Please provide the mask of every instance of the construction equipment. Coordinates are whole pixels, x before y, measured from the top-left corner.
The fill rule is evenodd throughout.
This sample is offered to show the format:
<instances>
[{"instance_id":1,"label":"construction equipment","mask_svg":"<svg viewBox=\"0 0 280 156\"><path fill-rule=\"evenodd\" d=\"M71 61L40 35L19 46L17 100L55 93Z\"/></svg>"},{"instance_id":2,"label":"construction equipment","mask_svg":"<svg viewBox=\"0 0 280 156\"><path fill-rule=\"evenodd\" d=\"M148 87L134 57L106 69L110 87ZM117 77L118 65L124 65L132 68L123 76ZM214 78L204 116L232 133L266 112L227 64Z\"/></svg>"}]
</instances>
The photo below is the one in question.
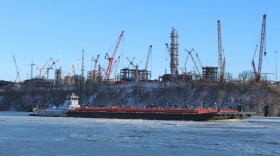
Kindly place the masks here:
<instances>
[{"instance_id":1,"label":"construction equipment","mask_svg":"<svg viewBox=\"0 0 280 156\"><path fill-rule=\"evenodd\" d=\"M111 57L110 57L108 53L106 53L105 58L106 59L109 61L108 66L105 73L105 79L108 80L110 79L110 77L112 70L112 66L116 52L117 52L119 45L123 37L124 33L124 31L122 31L121 35L120 35L117 43L113 53Z\"/></svg>"},{"instance_id":2,"label":"construction equipment","mask_svg":"<svg viewBox=\"0 0 280 156\"><path fill-rule=\"evenodd\" d=\"M41 68L40 68L38 65L37 70L39 70L39 78L42 78L42 72L45 68L49 62L50 60L49 58Z\"/></svg>"},{"instance_id":3,"label":"construction equipment","mask_svg":"<svg viewBox=\"0 0 280 156\"><path fill-rule=\"evenodd\" d=\"M84 63L84 49L82 49L82 64L81 75L84 79L84 70L85 72Z\"/></svg>"},{"instance_id":4,"label":"construction equipment","mask_svg":"<svg viewBox=\"0 0 280 156\"><path fill-rule=\"evenodd\" d=\"M33 62L33 60L31 64L25 64L25 66L31 66L30 77L30 79L33 79L33 67L35 64Z\"/></svg>"},{"instance_id":5,"label":"construction equipment","mask_svg":"<svg viewBox=\"0 0 280 156\"><path fill-rule=\"evenodd\" d=\"M223 83L224 81L225 69L226 63L224 51L223 52L223 57L224 55L222 66L221 76L222 75L220 82Z\"/></svg>"},{"instance_id":6,"label":"construction equipment","mask_svg":"<svg viewBox=\"0 0 280 156\"><path fill-rule=\"evenodd\" d=\"M169 43L165 43L167 53L169 56L170 58L171 54L170 48L168 44ZM166 59L167 61L167 58Z\"/></svg>"},{"instance_id":7,"label":"construction equipment","mask_svg":"<svg viewBox=\"0 0 280 156\"><path fill-rule=\"evenodd\" d=\"M201 70L203 66L197 52L195 50L196 56L196 57L200 66L200 68Z\"/></svg>"},{"instance_id":8,"label":"construction equipment","mask_svg":"<svg viewBox=\"0 0 280 156\"><path fill-rule=\"evenodd\" d=\"M224 81L224 71L223 71L225 67L224 67L223 63L222 50L222 44L221 31L221 27L220 20L217 21L218 31L218 65L220 78L220 82L223 83Z\"/></svg>"},{"instance_id":9,"label":"construction equipment","mask_svg":"<svg viewBox=\"0 0 280 156\"><path fill-rule=\"evenodd\" d=\"M77 59L72 65L72 76L76 75L75 74L76 65L79 61L79 59Z\"/></svg>"},{"instance_id":10,"label":"construction equipment","mask_svg":"<svg viewBox=\"0 0 280 156\"><path fill-rule=\"evenodd\" d=\"M262 65L262 62L263 54L266 55L266 49L265 45L266 35L266 13L265 15L264 13L262 22L261 35L260 46L259 55L258 70L256 70L254 59L254 57L252 61L252 65L254 72L255 76L255 80L258 84L260 81ZM256 54L256 49L255 52ZM255 53L254 56L255 58Z\"/></svg>"},{"instance_id":11,"label":"construction equipment","mask_svg":"<svg viewBox=\"0 0 280 156\"><path fill-rule=\"evenodd\" d=\"M117 71L118 69L118 65L120 61L120 55L115 61L113 65L113 66L115 69L114 74L114 78L116 78Z\"/></svg>"},{"instance_id":12,"label":"construction equipment","mask_svg":"<svg viewBox=\"0 0 280 156\"><path fill-rule=\"evenodd\" d=\"M49 70L53 70L53 68L52 67L48 67L46 72L47 74L47 80L49 80Z\"/></svg>"},{"instance_id":13,"label":"construction equipment","mask_svg":"<svg viewBox=\"0 0 280 156\"><path fill-rule=\"evenodd\" d=\"M52 58L49 59L52 61L51 67L55 66L55 69L57 69L56 65L55 64L60 60L55 60Z\"/></svg>"},{"instance_id":14,"label":"construction equipment","mask_svg":"<svg viewBox=\"0 0 280 156\"><path fill-rule=\"evenodd\" d=\"M93 56L91 62L91 63L94 62L94 71L96 71L96 69L98 61L100 55L98 54L96 58L96 60ZM91 71L92 69L92 64L91 66Z\"/></svg>"},{"instance_id":15,"label":"construction equipment","mask_svg":"<svg viewBox=\"0 0 280 156\"><path fill-rule=\"evenodd\" d=\"M147 58L145 66L145 70L147 71L149 60L151 56L152 50L152 45L150 45Z\"/></svg>"},{"instance_id":16,"label":"construction equipment","mask_svg":"<svg viewBox=\"0 0 280 156\"><path fill-rule=\"evenodd\" d=\"M17 79L19 83L21 81L20 78L19 70L16 62L15 55L12 53L15 66L16 70L16 75L15 82L17 82Z\"/></svg>"},{"instance_id":17,"label":"construction equipment","mask_svg":"<svg viewBox=\"0 0 280 156\"><path fill-rule=\"evenodd\" d=\"M55 64L60 60L55 60L52 58L50 58L50 59L52 63L47 69L46 67L47 70L45 74L44 75L48 74L47 75L47 81L49 78L49 70L53 70L53 67L54 65L56 70L57 68Z\"/></svg>"},{"instance_id":18,"label":"construction equipment","mask_svg":"<svg viewBox=\"0 0 280 156\"><path fill-rule=\"evenodd\" d=\"M190 51L189 51L185 49L184 50L189 53L187 54L190 55L193 62L195 68L198 74L196 74L196 77L201 77L200 71L199 70L197 66L197 64L192 54L192 50L193 51L195 50L193 49Z\"/></svg>"},{"instance_id":19,"label":"construction equipment","mask_svg":"<svg viewBox=\"0 0 280 156\"><path fill-rule=\"evenodd\" d=\"M185 75L186 73L186 67L189 56L189 53L187 53L187 55L183 68L185 71Z\"/></svg>"},{"instance_id":20,"label":"construction equipment","mask_svg":"<svg viewBox=\"0 0 280 156\"><path fill-rule=\"evenodd\" d=\"M135 67L135 66L133 62L135 58L134 56L132 60L131 61L128 57L126 58L129 62L129 64L127 68L129 68L131 64L133 67L134 69Z\"/></svg>"}]
</instances>

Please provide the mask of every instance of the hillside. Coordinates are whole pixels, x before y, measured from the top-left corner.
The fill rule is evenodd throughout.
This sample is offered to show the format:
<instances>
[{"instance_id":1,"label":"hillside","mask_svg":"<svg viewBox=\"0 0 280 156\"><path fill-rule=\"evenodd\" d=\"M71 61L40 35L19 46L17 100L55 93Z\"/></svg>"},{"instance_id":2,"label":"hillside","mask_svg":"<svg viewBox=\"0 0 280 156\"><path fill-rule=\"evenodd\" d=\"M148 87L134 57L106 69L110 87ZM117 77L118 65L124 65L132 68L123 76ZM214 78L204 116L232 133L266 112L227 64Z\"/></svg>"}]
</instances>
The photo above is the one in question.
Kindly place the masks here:
<instances>
[{"instance_id":1,"label":"hillside","mask_svg":"<svg viewBox=\"0 0 280 156\"><path fill-rule=\"evenodd\" d=\"M193 108L197 107L212 108L236 108L240 105L244 111L254 111L263 116L264 105L268 105L270 108L270 116L280 116L279 90L267 84L235 83L231 83L221 84L217 83L187 82L153 82L149 83L133 82L135 83L123 84L103 85L93 86L85 85L85 86L66 88L62 87L39 89L32 89L10 90L0 92L0 110L3 111L9 110L24 111L31 110L34 106L45 107L51 104L56 105L62 104L67 94L74 92L80 96L80 104L92 106L101 106L140 107L186 107Z\"/></svg>"}]
</instances>

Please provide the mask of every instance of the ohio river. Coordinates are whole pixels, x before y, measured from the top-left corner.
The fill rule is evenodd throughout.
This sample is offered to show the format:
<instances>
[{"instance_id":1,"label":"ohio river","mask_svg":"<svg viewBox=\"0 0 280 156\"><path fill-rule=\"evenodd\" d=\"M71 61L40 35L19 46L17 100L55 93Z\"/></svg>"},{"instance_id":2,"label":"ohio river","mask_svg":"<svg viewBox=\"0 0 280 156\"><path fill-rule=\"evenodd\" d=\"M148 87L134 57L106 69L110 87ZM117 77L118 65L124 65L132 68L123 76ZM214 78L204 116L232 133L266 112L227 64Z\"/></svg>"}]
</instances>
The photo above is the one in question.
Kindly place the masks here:
<instances>
[{"instance_id":1,"label":"ohio river","mask_svg":"<svg viewBox=\"0 0 280 156\"><path fill-rule=\"evenodd\" d=\"M28 116L28 113L12 112L0 112L0 156L27 155L75 155L79 156L96 155L162 155L230 155L234 156L239 155L268 155L266 156L280 155L280 118L269 118L255 117L244 120L211 121L205 122L181 121L158 121L136 120L102 119L71 118L63 117L38 117Z\"/></svg>"}]
</instances>

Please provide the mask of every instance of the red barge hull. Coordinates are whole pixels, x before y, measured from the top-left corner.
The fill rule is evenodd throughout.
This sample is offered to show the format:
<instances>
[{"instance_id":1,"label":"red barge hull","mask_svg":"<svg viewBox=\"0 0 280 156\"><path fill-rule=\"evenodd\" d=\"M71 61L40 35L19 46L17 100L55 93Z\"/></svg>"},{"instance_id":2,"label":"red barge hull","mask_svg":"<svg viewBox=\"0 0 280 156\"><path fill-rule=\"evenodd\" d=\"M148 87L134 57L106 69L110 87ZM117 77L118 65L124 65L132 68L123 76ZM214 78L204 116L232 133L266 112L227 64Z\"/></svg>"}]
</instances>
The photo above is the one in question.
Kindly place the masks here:
<instances>
[{"instance_id":1,"label":"red barge hull","mask_svg":"<svg viewBox=\"0 0 280 156\"><path fill-rule=\"evenodd\" d=\"M72 117L93 118L99 118L120 119L134 119L155 120L172 120L193 121L206 121L216 116L218 111L214 110L206 110L200 109L196 110L188 109L176 109L146 108L140 109L142 108L102 108L96 107L94 108L78 108L67 112L67 117Z\"/></svg>"}]
</instances>

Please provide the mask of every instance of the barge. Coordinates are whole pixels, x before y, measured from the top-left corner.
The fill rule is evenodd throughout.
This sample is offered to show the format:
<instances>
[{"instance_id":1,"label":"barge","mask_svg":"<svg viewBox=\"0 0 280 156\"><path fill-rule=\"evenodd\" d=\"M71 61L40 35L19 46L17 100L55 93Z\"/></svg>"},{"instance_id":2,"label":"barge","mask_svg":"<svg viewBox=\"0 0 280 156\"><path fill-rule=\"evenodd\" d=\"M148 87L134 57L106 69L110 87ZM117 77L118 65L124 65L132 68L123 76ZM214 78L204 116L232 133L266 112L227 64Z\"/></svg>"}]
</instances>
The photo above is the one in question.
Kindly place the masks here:
<instances>
[{"instance_id":1,"label":"barge","mask_svg":"<svg viewBox=\"0 0 280 156\"><path fill-rule=\"evenodd\" d=\"M81 107L79 104L79 97L73 93L67 96L64 104L58 107L52 107L45 109L39 109L35 108L31 114L28 115L33 116L39 116L62 117L69 117L92 118L97 118L120 119L133 119L156 120L170 120L193 121L221 120L230 119L242 119L250 117L256 114L253 112L239 112L236 110L228 110L206 109L198 109L176 108L134 108L112 107Z\"/></svg>"}]
</instances>

